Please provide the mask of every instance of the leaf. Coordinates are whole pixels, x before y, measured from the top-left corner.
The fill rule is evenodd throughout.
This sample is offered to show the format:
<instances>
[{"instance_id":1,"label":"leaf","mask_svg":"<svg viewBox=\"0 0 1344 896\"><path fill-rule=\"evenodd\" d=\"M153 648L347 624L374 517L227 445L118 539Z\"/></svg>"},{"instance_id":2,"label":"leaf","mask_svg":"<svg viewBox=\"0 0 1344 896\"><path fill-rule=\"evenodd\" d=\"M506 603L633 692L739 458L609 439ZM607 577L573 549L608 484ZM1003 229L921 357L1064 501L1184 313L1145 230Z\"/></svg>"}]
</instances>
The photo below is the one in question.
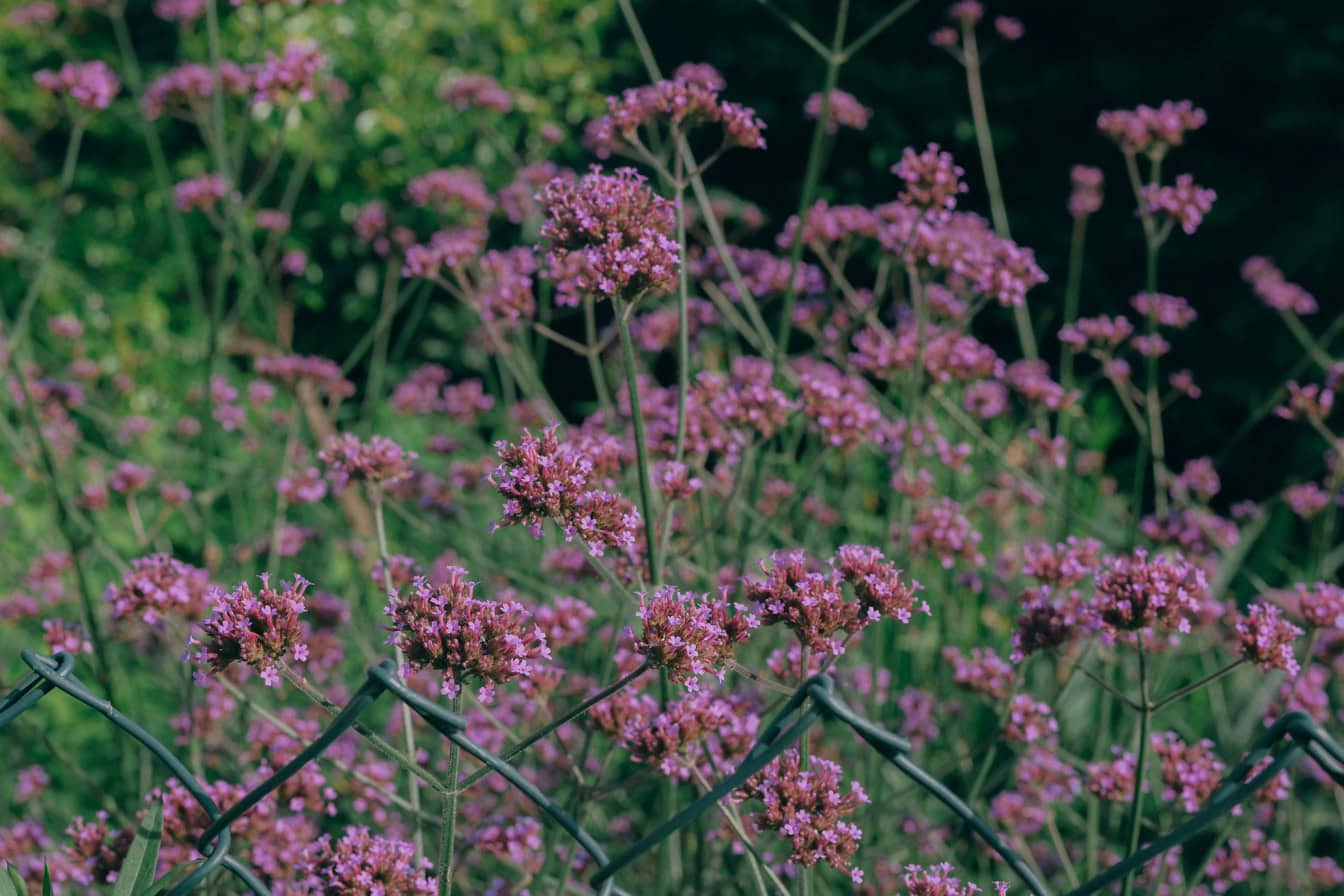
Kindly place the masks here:
<instances>
[{"instance_id":1,"label":"leaf","mask_svg":"<svg viewBox=\"0 0 1344 896\"><path fill-rule=\"evenodd\" d=\"M44 862L44 869L42 887L42 896L54 896L53 886L48 863Z\"/></svg>"},{"instance_id":2,"label":"leaf","mask_svg":"<svg viewBox=\"0 0 1344 896\"><path fill-rule=\"evenodd\" d=\"M162 833L163 813L161 802L156 801L142 821L119 872L112 896L135 896L146 891L153 884Z\"/></svg>"},{"instance_id":3,"label":"leaf","mask_svg":"<svg viewBox=\"0 0 1344 896\"><path fill-rule=\"evenodd\" d=\"M27 896L26 885L13 866L6 864L5 868L6 874L0 876L0 896Z\"/></svg>"},{"instance_id":4,"label":"leaf","mask_svg":"<svg viewBox=\"0 0 1344 896\"><path fill-rule=\"evenodd\" d=\"M153 883L151 887L136 896L157 896L176 885L198 867L204 860L199 859L186 862L166 872L163 876Z\"/></svg>"}]
</instances>

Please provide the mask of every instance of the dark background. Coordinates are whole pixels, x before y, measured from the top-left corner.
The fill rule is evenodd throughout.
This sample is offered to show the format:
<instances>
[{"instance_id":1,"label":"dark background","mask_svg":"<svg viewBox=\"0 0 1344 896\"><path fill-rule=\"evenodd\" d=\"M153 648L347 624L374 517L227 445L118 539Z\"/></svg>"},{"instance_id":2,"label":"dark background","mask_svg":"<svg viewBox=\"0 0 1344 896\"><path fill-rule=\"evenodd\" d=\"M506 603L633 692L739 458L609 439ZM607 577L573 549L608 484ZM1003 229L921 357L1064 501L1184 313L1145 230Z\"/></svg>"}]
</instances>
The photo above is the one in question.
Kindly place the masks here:
<instances>
[{"instance_id":1,"label":"dark background","mask_svg":"<svg viewBox=\"0 0 1344 896\"><path fill-rule=\"evenodd\" d=\"M1334 291L1341 272L1344 166L1344 10L1330 2L1180 3L1147 0L1119 3L1037 2L990 4L980 30L988 108L1014 239L1032 248L1052 280L1028 294L1045 356L1055 360L1071 223L1065 210L1072 164L1099 165L1107 175L1106 203L1089 225L1082 314L1119 313L1142 287L1143 244L1120 154L1095 128L1098 111L1189 98L1208 112L1208 124L1167 157L1166 176L1187 172L1219 193L1214 208L1194 237L1176 231L1162 251L1159 290L1188 298L1201 316L1194 328L1174 335L1168 370L1188 366L1205 392L1202 400L1180 402L1170 411L1169 456L1177 467L1187 457L1222 454L1225 498L1265 497L1282 485L1284 451L1291 451L1290 479L1307 478L1322 469L1321 443L1303 427L1268 418L1235 444L1228 443L1251 411L1268 399L1302 356L1297 342L1240 280L1238 268L1247 256L1265 254L1317 297L1322 310L1307 326L1320 331L1344 306ZM709 61L728 78L727 97L754 106L768 124L768 152L728 154L712 177L766 208L776 227L795 209L811 128L800 112L805 98L821 86L825 63L754 2L637 3L636 8L663 69L686 60ZM906 145L943 144L966 169L971 188L962 206L988 214L961 66L927 41L930 32L946 22L946 3L923 2L842 68L839 85L875 111L866 132L842 131L825 173L823 195L837 202L872 203L890 200L897 189L888 169ZM834 3L786 0L778 5L827 42L833 26ZM855 36L895 4L855 2L848 33ZM993 31L989 21L997 14L1016 16L1027 28L1022 41L1006 44ZM1010 360L1017 352L1005 316L996 342ZM615 49L629 40L619 26L606 39Z\"/></svg>"}]
</instances>

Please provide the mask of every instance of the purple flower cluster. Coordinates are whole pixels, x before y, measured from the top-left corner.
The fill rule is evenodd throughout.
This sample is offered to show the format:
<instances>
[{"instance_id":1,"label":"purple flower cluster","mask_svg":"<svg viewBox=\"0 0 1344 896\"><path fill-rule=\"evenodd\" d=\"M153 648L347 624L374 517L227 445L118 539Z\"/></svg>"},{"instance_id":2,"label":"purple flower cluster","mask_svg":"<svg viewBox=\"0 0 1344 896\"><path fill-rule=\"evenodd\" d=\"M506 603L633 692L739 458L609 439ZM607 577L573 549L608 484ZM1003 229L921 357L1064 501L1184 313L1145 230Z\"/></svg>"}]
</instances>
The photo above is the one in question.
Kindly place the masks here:
<instances>
[{"instance_id":1,"label":"purple flower cluster","mask_svg":"<svg viewBox=\"0 0 1344 896\"><path fill-rule=\"evenodd\" d=\"M143 117L153 121L170 111L182 111L194 114L202 108L201 103L213 95L217 76L210 67L196 63L186 63L168 71L148 84L145 90L142 102ZM234 95L246 94L253 89L252 78L242 67L229 60L221 60L218 70L218 80L223 90Z\"/></svg>"},{"instance_id":2,"label":"purple flower cluster","mask_svg":"<svg viewBox=\"0 0 1344 896\"><path fill-rule=\"evenodd\" d=\"M911 864L906 866L902 882L908 896L975 896L983 891L980 887L972 883L964 883L953 875L953 866L949 863L941 863L927 867ZM994 882L996 896L1004 896L1008 891L1008 884L1004 882ZM980 6L972 1L955 4L957 7Z\"/></svg>"},{"instance_id":3,"label":"purple flower cluster","mask_svg":"<svg viewBox=\"0 0 1344 896\"><path fill-rule=\"evenodd\" d=\"M1105 641L1112 642L1116 634L1152 630L1187 633L1191 630L1190 618L1199 612L1208 597L1209 588L1204 572L1179 554L1150 557L1144 549L1136 549L1132 555L1108 557L1095 579L1095 593L1088 608L1096 620Z\"/></svg>"},{"instance_id":4,"label":"purple flower cluster","mask_svg":"<svg viewBox=\"0 0 1344 896\"><path fill-rule=\"evenodd\" d=\"M1240 272L1243 279L1252 289L1256 296L1268 306L1281 313L1291 313L1301 316L1313 314L1319 309L1315 298L1300 285L1287 281L1281 270L1267 258L1257 256L1248 259L1242 264Z\"/></svg>"},{"instance_id":5,"label":"purple flower cluster","mask_svg":"<svg viewBox=\"0 0 1344 896\"><path fill-rule=\"evenodd\" d=\"M300 617L307 608L306 593L309 583L298 575L292 582L282 582L278 590L271 587L268 574L262 574L260 591L254 592L245 581L231 591L217 590L213 596L213 608L210 616L199 624L199 632L192 635L188 644L188 657L198 665L197 678L199 684L205 678L199 667L207 667L215 674L221 673L235 662L242 662L258 672L266 686L278 686L280 679L279 666L287 655L297 662L307 661L309 649Z\"/></svg>"},{"instance_id":6,"label":"purple flower cluster","mask_svg":"<svg viewBox=\"0 0 1344 896\"><path fill-rule=\"evenodd\" d=\"M759 620L740 606L722 599L682 592L671 586L663 586L651 596L641 596L637 614L642 623L642 631L634 647L653 667L666 670L671 678L693 690L697 690L699 677L713 673L722 681L726 664L732 660L735 647L746 641L751 630L759 624Z\"/></svg>"},{"instance_id":7,"label":"purple flower cluster","mask_svg":"<svg viewBox=\"0 0 1344 896\"><path fill-rule=\"evenodd\" d=\"M146 625L161 630L168 619L191 621L198 619L205 611L211 598L209 577L206 571L177 560L163 553L132 559L130 568L118 583L109 584L102 597L110 606L112 620L124 620L134 617Z\"/></svg>"},{"instance_id":8,"label":"purple flower cluster","mask_svg":"<svg viewBox=\"0 0 1344 896\"><path fill-rule=\"evenodd\" d=\"M840 126L856 130L865 130L872 116L872 110L862 104L851 94L836 87L830 93L825 126L826 132L835 134ZM804 114L808 119L817 120L822 114L824 95L818 91L809 96L804 105Z\"/></svg>"},{"instance_id":9,"label":"purple flower cluster","mask_svg":"<svg viewBox=\"0 0 1344 896\"><path fill-rule=\"evenodd\" d=\"M631 168L622 168L609 175L596 166L576 182L561 178L551 181L538 196L547 216L540 233L550 274L559 280L569 264L577 263L576 286L582 292L603 297L619 296L630 302L649 293L668 292L675 286L679 263L680 246L672 237L675 220L672 204L648 187L643 177Z\"/></svg>"},{"instance_id":10,"label":"purple flower cluster","mask_svg":"<svg viewBox=\"0 0 1344 896\"><path fill-rule=\"evenodd\" d=\"M1207 114L1188 100L1167 101L1155 108L1143 104L1132 110L1118 110L1102 112L1098 118L1098 129L1128 153L1146 153L1155 157L1163 155L1168 148L1181 145L1187 133L1201 128L1207 121Z\"/></svg>"},{"instance_id":11,"label":"purple flower cluster","mask_svg":"<svg viewBox=\"0 0 1344 896\"><path fill-rule=\"evenodd\" d=\"M212 211L216 205L227 197L236 198L237 194L230 186L226 178L218 174L205 174L180 182L174 186L174 203L181 211Z\"/></svg>"},{"instance_id":12,"label":"purple flower cluster","mask_svg":"<svg viewBox=\"0 0 1344 896\"><path fill-rule=\"evenodd\" d=\"M638 131L662 123L682 135L699 126L718 125L722 130L723 145L759 149L766 148L763 133L765 126L752 109L719 98L718 92L723 86L723 79L711 67L701 64L680 67L672 79L625 90L619 97L608 97L608 114L591 122L586 130L586 141L601 158L641 146Z\"/></svg>"},{"instance_id":13,"label":"purple flower cluster","mask_svg":"<svg viewBox=\"0 0 1344 896\"><path fill-rule=\"evenodd\" d=\"M899 195L900 200L926 211L950 210L955 209L958 195L967 191L968 187L962 179L965 171L954 162L950 153L940 150L937 144L930 143L921 153L910 147L904 149L901 160L892 167L892 171L904 181L906 187Z\"/></svg>"},{"instance_id":14,"label":"purple flower cluster","mask_svg":"<svg viewBox=\"0 0 1344 896\"><path fill-rule=\"evenodd\" d=\"M455 78L440 88L439 97L461 111L473 108L488 110L503 115L513 110L513 102L509 92L492 77L482 73L466 73Z\"/></svg>"},{"instance_id":15,"label":"purple flower cluster","mask_svg":"<svg viewBox=\"0 0 1344 896\"><path fill-rule=\"evenodd\" d=\"M1196 185L1191 174L1180 174L1173 185L1147 185L1143 187L1141 197L1148 214L1163 215L1176 222L1187 235L1194 233L1206 214L1210 211L1217 195L1216 191Z\"/></svg>"},{"instance_id":16,"label":"purple flower cluster","mask_svg":"<svg viewBox=\"0 0 1344 896\"><path fill-rule=\"evenodd\" d=\"M1285 671L1291 677L1295 677L1301 670L1293 649L1294 640L1303 634L1303 630L1285 619L1282 609L1271 603L1258 602L1251 605L1244 615L1238 614L1233 626L1242 657L1267 672L1277 670Z\"/></svg>"},{"instance_id":17,"label":"purple flower cluster","mask_svg":"<svg viewBox=\"0 0 1344 896\"><path fill-rule=\"evenodd\" d=\"M408 896L436 893L428 859L417 859L414 844L390 838L375 836L366 828L352 826L336 841L329 835L324 835L308 844L295 864L298 880L284 892L290 896Z\"/></svg>"},{"instance_id":18,"label":"purple flower cluster","mask_svg":"<svg viewBox=\"0 0 1344 896\"><path fill-rule=\"evenodd\" d=\"M956 646L946 645L941 650L942 659L952 666L952 678L955 685L984 695L995 700L1006 699L1012 692L1016 683L1016 671L1012 665L1000 657L990 648L972 648L969 658Z\"/></svg>"},{"instance_id":19,"label":"purple flower cluster","mask_svg":"<svg viewBox=\"0 0 1344 896\"><path fill-rule=\"evenodd\" d=\"M327 65L327 59L313 40L298 39L288 42L280 55L268 52L265 61L256 68L252 75L252 86L255 102L282 105L296 101L311 101L315 96L318 76Z\"/></svg>"},{"instance_id":20,"label":"purple flower cluster","mask_svg":"<svg viewBox=\"0 0 1344 896\"><path fill-rule=\"evenodd\" d=\"M36 72L33 78L41 89L55 96L65 96L86 111L101 110L107 108L120 88L120 79L103 61L96 60L84 63L67 62L58 70L43 69Z\"/></svg>"},{"instance_id":21,"label":"purple flower cluster","mask_svg":"<svg viewBox=\"0 0 1344 896\"><path fill-rule=\"evenodd\" d=\"M1081 218L1096 213L1102 205L1104 177L1100 168L1082 165L1074 165L1070 173L1072 189L1068 202L1068 212L1075 218Z\"/></svg>"},{"instance_id":22,"label":"purple flower cluster","mask_svg":"<svg viewBox=\"0 0 1344 896\"><path fill-rule=\"evenodd\" d=\"M441 675L441 693L455 697L469 680L481 680L480 698L488 703L496 686L518 677L529 677L538 671L537 660L551 658L544 632L530 621L522 604L512 600L485 600L474 597L475 583L467 580L465 568L449 567L438 585L418 577L404 596L390 595L385 612L392 619L389 641L401 650L410 670L433 670Z\"/></svg>"},{"instance_id":23,"label":"purple flower cluster","mask_svg":"<svg viewBox=\"0 0 1344 896\"><path fill-rule=\"evenodd\" d=\"M394 483L410 476L413 464L418 457L415 452L409 452L387 437L374 435L364 442L351 432L329 437L318 456L326 469L326 474L336 492L344 489L352 479L374 483Z\"/></svg>"},{"instance_id":24,"label":"purple flower cluster","mask_svg":"<svg viewBox=\"0 0 1344 896\"><path fill-rule=\"evenodd\" d=\"M1162 798L1166 800L1178 800L1186 813L1197 812L1219 784L1226 767L1215 755L1213 742L1207 739L1194 744L1188 744L1172 731L1151 734L1150 741L1154 754L1159 758L1164 786Z\"/></svg>"},{"instance_id":25,"label":"purple flower cluster","mask_svg":"<svg viewBox=\"0 0 1344 896\"><path fill-rule=\"evenodd\" d=\"M505 500L502 520L492 526L492 530L513 525L525 525L535 537L540 537L542 524L549 518L561 526L568 540L580 538L594 556L601 556L609 546L631 553L636 547L640 516L638 510L625 497L595 488L594 462L571 443L561 443L557 435L558 425L552 425L543 431L539 438L526 429L519 443L497 442L496 447L501 463L487 478Z\"/></svg>"}]
</instances>

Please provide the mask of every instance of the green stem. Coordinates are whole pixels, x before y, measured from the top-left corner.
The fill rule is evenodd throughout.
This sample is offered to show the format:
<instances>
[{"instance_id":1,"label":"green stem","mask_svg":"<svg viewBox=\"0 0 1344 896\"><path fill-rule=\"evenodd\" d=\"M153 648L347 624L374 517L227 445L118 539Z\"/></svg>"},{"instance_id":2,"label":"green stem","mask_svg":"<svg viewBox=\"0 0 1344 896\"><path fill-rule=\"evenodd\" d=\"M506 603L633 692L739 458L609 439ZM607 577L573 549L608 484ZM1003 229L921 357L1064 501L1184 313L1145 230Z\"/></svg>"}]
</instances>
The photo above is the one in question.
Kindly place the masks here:
<instances>
[{"instance_id":1,"label":"green stem","mask_svg":"<svg viewBox=\"0 0 1344 896\"><path fill-rule=\"evenodd\" d=\"M646 550L651 585L656 587L661 581L655 526L655 514L652 496L652 482L649 467L648 447L645 430L645 422L639 397L638 378L633 343L630 333L628 315L629 307L620 296L613 296L612 300L614 304L624 359L636 448L640 498L647 545Z\"/></svg>"},{"instance_id":2,"label":"green stem","mask_svg":"<svg viewBox=\"0 0 1344 896\"><path fill-rule=\"evenodd\" d=\"M964 23L962 27L964 61L967 80L967 85L978 149L985 179L995 233L1006 239L1011 239L1008 218L994 151L981 75L981 63L973 24ZM1014 320L1023 354L1028 359L1037 359L1039 352L1025 300L1014 308Z\"/></svg>"},{"instance_id":3,"label":"green stem","mask_svg":"<svg viewBox=\"0 0 1344 896\"><path fill-rule=\"evenodd\" d=\"M1067 326L1077 319L1080 301L1082 276L1085 248L1087 216L1081 215L1074 218L1070 249L1063 313L1062 325ZM1074 418L1072 413L1064 412L1059 419L1058 431L1069 451L1069 461L1064 473L1061 498L1066 508L1070 506L1070 498L1076 476L1072 460L1073 453L1070 442ZM1075 383L1075 351L1069 346L1064 344L1061 355L1061 384L1066 392L1072 391ZM1063 537L1069 523L1070 514L1066 513L1059 516L1059 537Z\"/></svg>"},{"instance_id":4,"label":"green stem","mask_svg":"<svg viewBox=\"0 0 1344 896\"><path fill-rule=\"evenodd\" d=\"M837 85L839 72L844 60L842 55L849 8L848 0L839 0L830 53L825 55L826 67L820 113L815 121L797 211L798 224L790 251L790 265L786 288L775 340L775 362L780 365L788 355L788 345L792 324L792 316L797 297L796 276L803 250L803 224L808 210L812 205L819 181L823 162L827 120L829 116L832 94Z\"/></svg>"},{"instance_id":5,"label":"green stem","mask_svg":"<svg viewBox=\"0 0 1344 896\"><path fill-rule=\"evenodd\" d=\"M1149 693L1147 662L1143 636L1140 631L1137 636L1141 712L1134 784L1129 814L1126 858L1138 851L1142 823L1143 790L1148 754L1148 740L1152 709ZM1135 872L1130 871L1124 878L1122 896L1132 896Z\"/></svg>"},{"instance_id":6,"label":"green stem","mask_svg":"<svg viewBox=\"0 0 1344 896\"><path fill-rule=\"evenodd\" d=\"M438 896L451 896L453 885L453 874L457 816L458 787L457 783L460 755L460 746L454 741L450 748L448 763L448 782L451 789L443 798L443 805L438 864ZM460 716L462 709L462 692L452 698L452 711Z\"/></svg>"},{"instance_id":7,"label":"green stem","mask_svg":"<svg viewBox=\"0 0 1344 896\"><path fill-rule=\"evenodd\" d=\"M586 294L582 300L586 343L588 350L585 354L599 406L610 415L613 405L610 392L602 366L601 359L594 348L598 343L596 323L595 302L591 295Z\"/></svg>"}]
</instances>

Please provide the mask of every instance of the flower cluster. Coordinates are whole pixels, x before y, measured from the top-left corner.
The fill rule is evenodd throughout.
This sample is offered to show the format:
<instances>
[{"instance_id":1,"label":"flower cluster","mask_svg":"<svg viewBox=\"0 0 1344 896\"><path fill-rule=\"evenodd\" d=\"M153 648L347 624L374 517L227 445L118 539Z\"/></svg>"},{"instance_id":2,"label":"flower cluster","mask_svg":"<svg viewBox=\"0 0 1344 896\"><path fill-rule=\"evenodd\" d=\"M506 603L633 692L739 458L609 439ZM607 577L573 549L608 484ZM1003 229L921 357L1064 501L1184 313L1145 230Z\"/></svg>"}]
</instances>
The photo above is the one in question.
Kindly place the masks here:
<instances>
[{"instance_id":1,"label":"flower cluster","mask_svg":"<svg viewBox=\"0 0 1344 896\"><path fill-rule=\"evenodd\" d=\"M217 590L213 596L213 608L210 616L199 624L199 632L192 635L188 645L188 655L198 667L197 681L202 684L205 679L199 667L208 667L212 673L220 673L236 662L242 662L260 674L264 683L273 687L280 683L279 667L287 655L297 662L307 661L309 651L300 617L307 608L306 591L310 584L299 575L291 582L282 582L278 590L270 586L269 575L262 574L260 591L254 592L246 582L231 591Z\"/></svg>"},{"instance_id":2,"label":"flower cluster","mask_svg":"<svg viewBox=\"0 0 1344 896\"><path fill-rule=\"evenodd\" d=\"M760 624L758 619L740 606L723 600L682 592L671 586L663 586L651 596L641 596L637 614L643 630L633 646L653 667L666 670L671 678L693 690L698 689L698 679L705 674L716 674L722 681L725 665L732 660L735 647L747 640L750 630Z\"/></svg>"},{"instance_id":3,"label":"flower cluster","mask_svg":"<svg viewBox=\"0 0 1344 896\"><path fill-rule=\"evenodd\" d=\"M1095 617L1105 639L1112 641L1117 633L1155 629L1170 632L1189 633L1190 618L1197 613L1208 596L1208 585L1204 572L1178 554L1150 557L1144 549L1136 549L1132 555L1108 557L1095 579L1095 592L1088 610Z\"/></svg>"},{"instance_id":4,"label":"flower cluster","mask_svg":"<svg viewBox=\"0 0 1344 896\"><path fill-rule=\"evenodd\" d=\"M355 434L349 432L329 438L317 457L325 466L327 476L337 491L342 490L352 479L374 483L395 483L411 475L411 466L417 458L416 452L408 452L392 440L380 435L374 435L362 442Z\"/></svg>"},{"instance_id":5,"label":"flower cluster","mask_svg":"<svg viewBox=\"0 0 1344 896\"><path fill-rule=\"evenodd\" d=\"M640 517L633 505L621 496L595 488L594 463L571 443L560 443L557 433L558 425L551 425L537 437L527 429L518 443L497 442L496 449L501 462L489 476L489 481L504 498L503 517L492 529L523 524L539 539L543 522L551 519L561 526L568 540L577 538L584 542L594 556L601 556L606 548L616 548L629 552L635 549Z\"/></svg>"},{"instance_id":6,"label":"flower cluster","mask_svg":"<svg viewBox=\"0 0 1344 896\"><path fill-rule=\"evenodd\" d=\"M672 237L676 218L671 204L647 186L643 177L631 168L622 168L609 175L596 166L576 182L561 178L551 181L538 196L547 216L540 233L551 277L560 279L573 269L577 288L582 292L608 298L618 296L630 302L648 293L668 292L676 285L680 247Z\"/></svg>"},{"instance_id":7,"label":"flower cluster","mask_svg":"<svg viewBox=\"0 0 1344 896\"><path fill-rule=\"evenodd\" d=\"M1092 166L1074 165L1070 173L1072 189L1068 202L1068 212L1075 218L1082 218L1097 212L1102 205L1104 177L1101 169Z\"/></svg>"},{"instance_id":8,"label":"flower cluster","mask_svg":"<svg viewBox=\"0 0 1344 896\"><path fill-rule=\"evenodd\" d=\"M722 129L723 145L759 149L766 148L763 133L765 126L752 109L719 98L718 92L723 86L722 77L707 65L686 65L679 69L672 79L625 90L620 96L607 98L608 114L589 123L586 133L587 143L602 157L640 146L639 131L655 124L664 124L682 134L700 126L717 125Z\"/></svg>"},{"instance_id":9,"label":"flower cluster","mask_svg":"<svg viewBox=\"0 0 1344 896\"><path fill-rule=\"evenodd\" d=\"M1243 616L1239 614L1233 626L1242 657L1255 664L1263 671L1282 670L1294 678L1301 669L1293 649L1294 640L1303 634L1303 630L1285 619L1282 609L1273 604L1258 602L1251 605Z\"/></svg>"},{"instance_id":10,"label":"flower cluster","mask_svg":"<svg viewBox=\"0 0 1344 896\"><path fill-rule=\"evenodd\" d=\"M109 584L102 597L110 606L112 620L124 620L134 617L142 624L160 630L167 619L196 620L203 614L211 597L209 577L206 571L177 560L164 553L134 558L120 582Z\"/></svg>"},{"instance_id":11,"label":"flower cluster","mask_svg":"<svg viewBox=\"0 0 1344 896\"><path fill-rule=\"evenodd\" d=\"M828 133L836 133L840 126L856 130L865 130L872 115L872 110L862 104L851 94L836 87L830 91L828 104L824 104L825 97L820 91L810 95L804 104L804 113L807 118L815 120L821 117L824 105L826 105L826 119L824 127Z\"/></svg>"},{"instance_id":12,"label":"flower cluster","mask_svg":"<svg viewBox=\"0 0 1344 896\"><path fill-rule=\"evenodd\" d=\"M964 883L952 874L954 869L950 863L941 863L927 867L912 864L905 866L902 882L908 896L973 896L982 892L981 888L972 883ZM994 884L996 896L1005 896L1008 891L1008 883L999 881ZM961 2L957 6L980 5L976 3Z\"/></svg>"},{"instance_id":13,"label":"flower cluster","mask_svg":"<svg viewBox=\"0 0 1344 896\"><path fill-rule=\"evenodd\" d=\"M851 781L847 791L841 787L841 768L837 763L813 756L804 770L797 750L789 750L748 781L739 792L739 798L760 800L765 810L750 816L758 828L777 832L789 840L792 847L790 862L808 869L821 862L848 873L855 884L862 883L862 871L849 864L862 839L862 830L845 819L870 800L857 780Z\"/></svg>"},{"instance_id":14,"label":"flower cluster","mask_svg":"<svg viewBox=\"0 0 1344 896\"><path fill-rule=\"evenodd\" d=\"M1164 786L1162 798L1166 800L1178 800L1186 813L1197 812L1219 784L1226 767L1215 755L1213 742L1206 739L1194 744L1187 744L1173 731L1151 734L1150 741L1154 754L1159 758Z\"/></svg>"},{"instance_id":15,"label":"flower cluster","mask_svg":"<svg viewBox=\"0 0 1344 896\"><path fill-rule=\"evenodd\" d=\"M418 577L405 595L390 594L385 612L391 619L389 642L401 651L410 670L433 670L442 676L441 693L455 697L467 681L481 680L480 699L490 701L496 685L521 677L529 677L538 671L537 661L551 658L544 632L530 621L522 604L512 600L485 600L474 597L475 583L466 579L467 571L459 567L449 567L437 585Z\"/></svg>"},{"instance_id":16,"label":"flower cluster","mask_svg":"<svg viewBox=\"0 0 1344 896\"><path fill-rule=\"evenodd\" d=\"M1173 185L1147 185L1143 187L1141 197L1148 214L1164 215L1176 222L1187 235L1194 233L1206 214L1210 211L1217 195L1214 190L1198 186L1194 182L1192 174L1180 174Z\"/></svg>"},{"instance_id":17,"label":"flower cluster","mask_svg":"<svg viewBox=\"0 0 1344 896\"><path fill-rule=\"evenodd\" d=\"M84 63L67 62L58 70L43 69L36 72L34 78L40 89L57 96L65 96L86 111L101 110L107 108L120 88L120 79L103 61L96 60Z\"/></svg>"},{"instance_id":18,"label":"flower cluster","mask_svg":"<svg viewBox=\"0 0 1344 896\"><path fill-rule=\"evenodd\" d=\"M315 42L310 40L291 40L285 47L280 55L268 52L265 60L252 75L252 85L255 103L265 102L278 105L296 101L311 101L315 96L318 76L326 66L327 60Z\"/></svg>"},{"instance_id":19,"label":"flower cluster","mask_svg":"<svg viewBox=\"0 0 1344 896\"><path fill-rule=\"evenodd\" d=\"M1187 133L1201 128L1207 121L1207 114L1187 100L1179 101L1168 101L1155 108L1143 104L1132 110L1120 110L1101 112L1098 118L1098 130L1114 141L1126 152L1148 154L1159 158L1168 148L1181 145Z\"/></svg>"},{"instance_id":20,"label":"flower cluster","mask_svg":"<svg viewBox=\"0 0 1344 896\"><path fill-rule=\"evenodd\" d=\"M905 147L901 160L891 170L905 182L905 188L898 197L903 201L926 211L955 209L958 195L967 191L967 186L963 180L964 170L954 162L950 154L939 149L938 145L930 143L923 152L917 152L911 147Z\"/></svg>"},{"instance_id":21,"label":"flower cluster","mask_svg":"<svg viewBox=\"0 0 1344 896\"><path fill-rule=\"evenodd\" d=\"M1318 303L1310 293L1298 284L1288 281L1280 270L1267 258L1258 256L1247 259L1241 266L1241 276L1258 298L1271 308L1282 313L1292 313L1300 316L1314 314L1318 309Z\"/></svg>"},{"instance_id":22,"label":"flower cluster","mask_svg":"<svg viewBox=\"0 0 1344 896\"><path fill-rule=\"evenodd\" d=\"M429 859L417 859L414 844L386 837L374 836L366 827L347 827L341 838L334 841L330 835L324 835L308 844L295 864L298 880L288 892L296 896L356 896L373 893L382 896L411 896L434 893L438 890L430 873Z\"/></svg>"}]
</instances>

